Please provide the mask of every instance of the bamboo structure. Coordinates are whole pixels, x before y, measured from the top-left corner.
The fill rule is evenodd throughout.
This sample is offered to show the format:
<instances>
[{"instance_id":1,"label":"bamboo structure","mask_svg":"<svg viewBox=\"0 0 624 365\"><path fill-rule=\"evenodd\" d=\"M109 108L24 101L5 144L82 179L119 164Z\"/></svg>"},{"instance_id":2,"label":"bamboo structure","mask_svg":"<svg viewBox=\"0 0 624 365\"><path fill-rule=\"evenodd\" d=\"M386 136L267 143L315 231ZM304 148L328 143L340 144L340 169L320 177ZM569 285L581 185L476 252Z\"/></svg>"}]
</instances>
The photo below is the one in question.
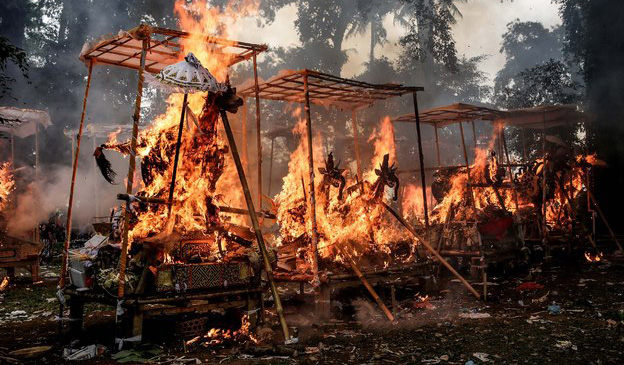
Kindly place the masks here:
<instances>
[{"instance_id":1,"label":"bamboo structure","mask_svg":"<svg viewBox=\"0 0 624 365\"><path fill-rule=\"evenodd\" d=\"M358 128L356 111L352 109L352 120L351 118L352 123L354 143L355 159L356 159L357 173L358 181L363 182L362 168L360 148L359 141L359 128Z\"/></svg>"},{"instance_id":2,"label":"bamboo structure","mask_svg":"<svg viewBox=\"0 0 624 365\"><path fill-rule=\"evenodd\" d=\"M143 48L141 52L140 66L138 72L138 76L137 95L135 101L135 108L133 118L133 125L130 149L129 168L128 170L126 192L128 194L132 194L134 182L134 174L136 166L136 154L138 133L138 129L140 118L140 113L143 91L143 87L145 63L149 40L146 36L143 40ZM124 297L126 276L127 253L129 240L129 235L130 213L129 202L127 202L124 211L124 220L120 260L119 265L119 276L118 291L117 295L120 300Z\"/></svg>"},{"instance_id":3,"label":"bamboo structure","mask_svg":"<svg viewBox=\"0 0 624 365\"><path fill-rule=\"evenodd\" d=\"M429 223L428 208L427 199L425 174L424 165L424 158L422 146L422 140L420 124L420 118L418 109L417 94L415 91L412 93L413 99L414 115L416 123L417 138L420 169L421 181L423 200L423 207L425 223L425 227L428 233Z\"/></svg>"},{"instance_id":4,"label":"bamboo structure","mask_svg":"<svg viewBox=\"0 0 624 365\"><path fill-rule=\"evenodd\" d=\"M169 194L169 199L170 203L168 207L168 215L171 215L172 205L171 203L173 200L176 180L178 163L179 163L179 157L181 145L183 130L186 108L187 107L188 93L184 93L183 102L180 120L176 145L174 161L172 176L172 180L170 185Z\"/></svg>"},{"instance_id":5,"label":"bamboo structure","mask_svg":"<svg viewBox=\"0 0 624 365\"><path fill-rule=\"evenodd\" d=\"M59 287L62 291L65 288L68 264L68 252L71 240L72 218L75 183L77 171L77 164L80 151L80 144L84 125L87 103L92 77L92 73L94 62L92 59L89 63L87 81L83 103L80 123L79 125L78 134L76 138L76 147L73 155L72 172L67 215L66 230L66 236L64 244L63 256L60 276L59 281Z\"/></svg>"},{"instance_id":6,"label":"bamboo structure","mask_svg":"<svg viewBox=\"0 0 624 365\"><path fill-rule=\"evenodd\" d=\"M256 214L252 196L246 179L245 174L236 145L233 133L227 117L226 111L220 110L221 116L224 127L232 155L243 190L247 207L257 241L259 247L262 255L264 267L271 289L275 304L276 311L279 317L282 331L287 342L292 340L284 315L280 298L273 276L272 268L268 258L268 254L260 228L260 225Z\"/></svg>"},{"instance_id":7,"label":"bamboo structure","mask_svg":"<svg viewBox=\"0 0 624 365\"><path fill-rule=\"evenodd\" d=\"M418 239L421 244L444 266L474 295L477 299L481 299L481 295L473 288L471 284L467 281L431 246L428 242L418 235L416 231L408 222L389 206L386 203L382 202L384 208L394 216L414 237Z\"/></svg>"},{"instance_id":8,"label":"bamboo structure","mask_svg":"<svg viewBox=\"0 0 624 365\"><path fill-rule=\"evenodd\" d=\"M254 85L255 89L255 105L256 127L256 136L257 158L257 184L258 206L261 210L262 207L262 151L261 128L260 101L259 96L258 98L259 90L257 68L257 63L256 56L254 53L253 58Z\"/></svg>"},{"instance_id":9,"label":"bamboo structure","mask_svg":"<svg viewBox=\"0 0 624 365\"><path fill-rule=\"evenodd\" d=\"M306 116L306 124L307 144L309 175L309 210L311 215L312 225L312 235L311 239L312 245L312 267L314 278L314 286L320 285L318 259L318 241L319 241L316 217L316 203L314 179L314 162L313 147L312 130L310 110L310 99L308 81L308 75L306 74L303 79L304 81L304 91L305 103L304 107Z\"/></svg>"}]
</instances>

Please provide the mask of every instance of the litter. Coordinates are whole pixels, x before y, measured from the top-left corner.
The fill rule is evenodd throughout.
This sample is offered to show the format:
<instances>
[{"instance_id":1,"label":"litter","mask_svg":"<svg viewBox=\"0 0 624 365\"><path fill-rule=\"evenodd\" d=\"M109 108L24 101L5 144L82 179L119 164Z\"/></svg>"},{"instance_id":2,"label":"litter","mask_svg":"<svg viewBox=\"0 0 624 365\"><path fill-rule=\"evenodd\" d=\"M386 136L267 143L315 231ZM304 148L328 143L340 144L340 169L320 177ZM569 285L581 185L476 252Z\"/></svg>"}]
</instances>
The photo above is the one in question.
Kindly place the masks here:
<instances>
[{"instance_id":1,"label":"litter","mask_svg":"<svg viewBox=\"0 0 624 365\"><path fill-rule=\"evenodd\" d=\"M561 308L559 305L555 304L552 304L547 307L549 314L560 314L561 312Z\"/></svg>"},{"instance_id":2,"label":"litter","mask_svg":"<svg viewBox=\"0 0 624 365\"><path fill-rule=\"evenodd\" d=\"M480 319L489 318L492 316L488 313L462 313L458 315L460 318L475 319Z\"/></svg>"}]
</instances>

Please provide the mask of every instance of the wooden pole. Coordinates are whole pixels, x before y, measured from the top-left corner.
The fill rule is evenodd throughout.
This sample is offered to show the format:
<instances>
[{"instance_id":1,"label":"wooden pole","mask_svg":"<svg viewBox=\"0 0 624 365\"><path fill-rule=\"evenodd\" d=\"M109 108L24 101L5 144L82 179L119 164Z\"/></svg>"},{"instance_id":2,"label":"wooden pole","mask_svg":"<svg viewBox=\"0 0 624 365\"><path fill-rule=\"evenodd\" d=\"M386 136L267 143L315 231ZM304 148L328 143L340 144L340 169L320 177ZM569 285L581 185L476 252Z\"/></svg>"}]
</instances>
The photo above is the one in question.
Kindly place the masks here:
<instances>
[{"instance_id":1,"label":"wooden pole","mask_svg":"<svg viewBox=\"0 0 624 365\"><path fill-rule=\"evenodd\" d=\"M67 214L66 231L66 236L64 244L63 256L60 276L59 281L59 287L61 290L65 287L68 263L68 254L71 238L73 203L78 158L80 150L80 143L83 130L88 96L92 77L92 71L95 59L91 58L89 63L87 83L83 100L83 104L80 123L76 140L76 148L74 154L73 153L72 173Z\"/></svg>"},{"instance_id":2,"label":"wooden pole","mask_svg":"<svg viewBox=\"0 0 624 365\"><path fill-rule=\"evenodd\" d=\"M542 192L542 243L546 244L547 225L546 214L546 179L547 175L546 172L547 168L545 152L546 144L545 138L546 134L545 113L544 111L543 117L542 140L542 158L543 162L542 171L542 185L541 183ZM549 250L546 246L546 249L547 256L549 256Z\"/></svg>"},{"instance_id":3,"label":"wooden pole","mask_svg":"<svg viewBox=\"0 0 624 365\"><path fill-rule=\"evenodd\" d=\"M40 169L39 162L39 122L35 123L35 180L38 180L39 174L39 167Z\"/></svg>"},{"instance_id":4,"label":"wooden pole","mask_svg":"<svg viewBox=\"0 0 624 365\"><path fill-rule=\"evenodd\" d=\"M97 163L95 159L93 159L92 175L93 179L93 185L94 193L93 191L94 205L94 211L95 217L99 217L99 197L97 183L98 170ZM97 141L95 133L93 133L92 136L92 143L94 152L97 146Z\"/></svg>"},{"instance_id":5,"label":"wooden pole","mask_svg":"<svg viewBox=\"0 0 624 365\"><path fill-rule=\"evenodd\" d=\"M419 158L421 181L423 200L423 207L425 223L425 227L428 233L429 223L428 208L427 199L426 184L424 162L424 158L422 146L422 140L419 111L418 108L417 93L415 90L412 94L413 98L413 103L416 126Z\"/></svg>"},{"instance_id":6,"label":"wooden pole","mask_svg":"<svg viewBox=\"0 0 624 365\"><path fill-rule=\"evenodd\" d=\"M257 68L257 63L256 54L254 53L253 57L253 61L254 81L255 89L254 87L256 110L255 108L256 122L256 136L257 158L257 175L258 197L258 203L259 209L262 209L262 153L261 130L260 101L259 90L259 86Z\"/></svg>"},{"instance_id":7,"label":"wooden pole","mask_svg":"<svg viewBox=\"0 0 624 365\"><path fill-rule=\"evenodd\" d=\"M274 145L275 137L274 137L272 138L271 139L270 160L269 171L269 177L267 195L269 198L271 195L272 175L273 167L273 163Z\"/></svg>"},{"instance_id":8,"label":"wooden pole","mask_svg":"<svg viewBox=\"0 0 624 365\"><path fill-rule=\"evenodd\" d=\"M501 136L507 164L507 168L509 176L510 181L513 187L513 191L514 203L516 211L519 209L518 193L512 173L511 167L511 163L509 155L508 148L506 140L505 127L504 129L504 125L501 130Z\"/></svg>"},{"instance_id":9,"label":"wooden pole","mask_svg":"<svg viewBox=\"0 0 624 365\"><path fill-rule=\"evenodd\" d=\"M11 128L11 146L10 144L11 151L10 149L11 157L11 163L13 166L13 168L15 168L15 164L14 166L15 160L15 136L13 131ZM72 151L73 153L73 149L72 147Z\"/></svg>"},{"instance_id":10,"label":"wooden pole","mask_svg":"<svg viewBox=\"0 0 624 365\"><path fill-rule=\"evenodd\" d=\"M440 166L441 166L440 148L439 143L438 131L438 127L434 125L435 139L436 149L437 165Z\"/></svg>"},{"instance_id":11,"label":"wooden pole","mask_svg":"<svg viewBox=\"0 0 624 365\"><path fill-rule=\"evenodd\" d=\"M175 184L177 175L177 169L179 161L179 157L181 145L183 130L186 109L188 96L186 92L184 95L182 108L177 139L175 153L171 184L170 183L169 195L168 216L171 214L173 198L175 188ZM129 194L132 192L128 192Z\"/></svg>"},{"instance_id":12,"label":"wooden pole","mask_svg":"<svg viewBox=\"0 0 624 365\"><path fill-rule=\"evenodd\" d=\"M523 151L523 162L526 162L527 160L527 153L525 135L525 128L523 127L521 127L521 135Z\"/></svg>"},{"instance_id":13,"label":"wooden pole","mask_svg":"<svg viewBox=\"0 0 624 365\"><path fill-rule=\"evenodd\" d=\"M348 261L352 269L363 284L369 292L373 298L385 314L389 321L393 322L395 318L391 311L390 311L369 282L368 281L360 270L355 262L349 254L344 254Z\"/></svg>"},{"instance_id":14,"label":"wooden pole","mask_svg":"<svg viewBox=\"0 0 624 365\"><path fill-rule=\"evenodd\" d=\"M247 130L247 120L248 108L247 103L249 99L245 98L244 103L242 110L242 124L241 131L242 139L241 137L242 143L242 159L244 168L248 171L248 161Z\"/></svg>"},{"instance_id":15,"label":"wooden pole","mask_svg":"<svg viewBox=\"0 0 624 365\"><path fill-rule=\"evenodd\" d=\"M127 194L132 194L134 178L134 174L136 165L136 149L137 145L138 129L140 118L141 104L142 100L145 62L149 39L144 37L143 41L140 61L140 65L138 71L138 80L137 95L135 101L135 108L133 118L133 124L130 155L126 191ZM121 299L124 297L125 289L125 276L127 260L127 255L129 236L130 211L128 202L125 207L124 214L124 221L119 269L118 298Z\"/></svg>"},{"instance_id":16,"label":"wooden pole","mask_svg":"<svg viewBox=\"0 0 624 365\"><path fill-rule=\"evenodd\" d=\"M354 140L354 148L356 161L358 181L362 182L363 180L362 168L361 157L361 153L359 143L359 131L357 121L357 114L356 110L352 110L352 124Z\"/></svg>"},{"instance_id":17,"label":"wooden pole","mask_svg":"<svg viewBox=\"0 0 624 365\"><path fill-rule=\"evenodd\" d=\"M465 164L467 173L467 180L471 199L473 207L476 211L476 204L472 185L470 173L470 167L468 159L467 148L465 142L463 126L463 122L460 121L459 124L461 138L464 155Z\"/></svg>"},{"instance_id":18,"label":"wooden pole","mask_svg":"<svg viewBox=\"0 0 624 365\"><path fill-rule=\"evenodd\" d=\"M471 121L472 130L473 136L473 140L474 148L478 147L477 146L477 138L476 133L475 122L473 121Z\"/></svg>"},{"instance_id":19,"label":"wooden pole","mask_svg":"<svg viewBox=\"0 0 624 365\"><path fill-rule=\"evenodd\" d=\"M312 235L311 239L312 247L312 268L314 279L313 286L317 287L320 283L319 275L318 254L318 232L316 216L316 204L314 178L314 165L312 129L311 123L310 106L308 83L308 75L304 73L304 93L306 122L308 149L309 181L309 209L311 214L312 226Z\"/></svg>"},{"instance_id":20,"label":"wooden pole","mask_svg":"<svg viewBox=\"0 0 624 365\"><path fill-rule=\"evenodd\" d=\"M624 252L624 251L618 239L607 220L594 196L591 192L587 186L587 193L596 208L596 210L607 228L612 238L618 247L618 248L620 252Z\"/></svg>"},{"instance_id":21,"label":"wooden pole","mask_svg":"<svg viewBox=\"0 0 624 365\"><path fill-rule=\"evenodd\" d=\"M234 162L237 170L244 194L249 215L256 237L260 252L262 256L267 278L269 282L277 313L279 317L282 331L287 342L291 340L288 327L285 319L279 294L273 276L272 268L269 260L267 251L260 228L259 222L256 214L252 196L249 187L237 148L232 130L225 110L221 110L220 113Z\"/></svg>"},{"instance_id":22,"label":"wooden pole","mask_svg":"<svg viewBox=\"0 0 624 365\"><path fill-rule=\"evenodd\" d=\"M425 240L421 237L420 237L416 231L408 222L389 206L385 202L381 202L385 209L391 213L410 233L422 243L429 252L459 280L477 299L481 299L481 295L471 286L469 282L464 279L441 255Z\"/></svg>"}]
</instances>

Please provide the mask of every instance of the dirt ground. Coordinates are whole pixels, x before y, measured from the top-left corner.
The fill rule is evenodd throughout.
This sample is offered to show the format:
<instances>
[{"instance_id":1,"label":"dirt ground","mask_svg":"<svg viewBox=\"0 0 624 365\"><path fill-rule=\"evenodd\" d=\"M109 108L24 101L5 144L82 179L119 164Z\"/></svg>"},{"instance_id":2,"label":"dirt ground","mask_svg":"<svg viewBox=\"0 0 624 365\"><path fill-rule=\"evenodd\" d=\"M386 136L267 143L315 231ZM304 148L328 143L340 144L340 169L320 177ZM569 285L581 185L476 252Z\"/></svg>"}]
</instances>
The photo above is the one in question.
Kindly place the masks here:
<instances>
[{"instance_id":1,"label":"dirt ground","mask_svg":"<svg viewBox=\"0 0 624 365\"><path fill-rule=\"evenodd\" d=\"M205 341L186 346L186 353L182 340L173 338L158 323L145 325L154 335L151 342L126 353L125 360L173 364L211 363L238 364L300 363L305 364L485 364L624 364L624 258L606 257L601 263L554 261L534 267L530 272L502 278L490 278L489 299L486 303L472 298L458 282L449 281L439 293L432 294L424 303L420 294L410 291L399 292L399 305L396 324L389 323L367 297L344 297L333 304L341 317L321 324L313 318L309 306L287 307L289 324L298 328L300 341L296 346L285 347L239 341L211 344ZM48 363L52 364L63 363L62 351L70 339L58 333L59 323L55 318L59 308L54 296L56 282L51 274L43 282L34 284L16 279L4 294L0 306L0 363ZM80 345L100 344L113 349L114 313L108 307L88 306L84 332L80 339ZM41 357L29 360L7 355L11 351L32 346L53 346ZM83 363L109 364L117 362L109 352L97 358ZM521 283L535 283L539 285L525 284L529 289L518 289ZM273 333L279 333L279 326L273 326ZM274 316L268 322L276 323Z\"/></svg>"}]
</instances>

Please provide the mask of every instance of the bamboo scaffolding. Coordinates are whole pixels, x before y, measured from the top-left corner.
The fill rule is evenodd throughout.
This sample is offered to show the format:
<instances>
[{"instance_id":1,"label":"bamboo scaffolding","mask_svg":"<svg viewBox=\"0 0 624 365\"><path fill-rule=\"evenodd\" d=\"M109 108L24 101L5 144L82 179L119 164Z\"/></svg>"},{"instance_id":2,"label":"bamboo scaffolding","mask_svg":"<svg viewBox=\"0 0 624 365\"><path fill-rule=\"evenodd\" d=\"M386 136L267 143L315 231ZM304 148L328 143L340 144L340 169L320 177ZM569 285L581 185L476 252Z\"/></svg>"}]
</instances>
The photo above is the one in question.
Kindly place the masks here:
<instances>
[{"instance_id":1,"label":"bamboo scaffolding","mask_svg":"<svg viewBox=\"0 0 624 365\"><path fill-rule=\"evenodd\" d=\"M419 111L418 108L417 93L415 90L412 94L415 120L417 136L420 171L423 200L423 208L425 223L425 227L428 235L429 221L428 210L425 173L424 164L424 158L422 146L422 137L421 132Z\"/></svg>"},{"instance_id":2,"label":"bamboo scaffolding","mask_svg":"<svg viewBox=\"0 0 624 365\"><path fill-rule=\"evenodd\" d=\"M383 207L394 216L414 237L418 239L423 246L443 265L474 295L477 299L481 299L481 295L473 288L471 284L448 263L428 242L418 235L416 231L408 222L389 206L384 202L382 202Z\"/></svg>"},{"instance_id":3,"label":"bamboo scaffolding","mask_svg":"<svg viewBox=\"0 0 624 365\"><path fill-rule=\"evenodd\" d=\"M257 69L257 61L255 53L253 56L253 62L255 97L255 106L256 128L256 137L257 159L257 184L258 206L261 210L262 207L262 152L261 129L260 101L259 94L259 87Z\"/></svg>"},{"instance_id":4,"label":"bamboo scaffolding","mask_svg":"<svg viewBox=\"0 0 624 365\"><path fill-rule=\"evenodd\" d=\"M132 194L134 179L134 175L136 164L136 154L138 131L143 91L144 73L144 69L149 39L144 37L143 42L143 49L141 55L141 65L138 71L138 75L137 96L135 102L135 108L133 118L133 125L130 151L129 165L126 190L126 194ZM127 254L129 239L129 230L130 218L129 203L127 203L124 212L124 221L119 269L118 298L121 299L124 297L125 289L125 276L127 260Z\"/></svg>"},{"instance_id":5,"label":"bamboo scaffolding","mask_svg":"<svg viewBox=\"0 0 624 365\"><path fill-rule=\"evenodd\" d=\"M254 205L253 200L237 148L232 130L225 110L220 111L222 121L230 149L244 193L249 215L263 260L264 267L274 300L276 311L279 317L281 328L287 343L292 341L284 315L280 297L273 277L273 273L271 265L269 261L268 254L260 228Z\"/></svg>"},{"instance_id":6,"label":"bamboo scaffolding","mask_svg":"<svg viewBox=\"0 0 624 365\"><path fill-rule=\"evenodd\" d=\"M312 269L314 277L313 285L316 286L320 285L318 258L318 242L319 240L316 216L316 203L314 179L315 175L314 170L313 140L312 136L312 132L309 88L308 87L308 77L306 73L303 78L304 82L304 92L306 121L307 141L309 176L309 210L311 215L312 225L312 235L311 239L312 243Z\"/></svg>"}]
</instances>

